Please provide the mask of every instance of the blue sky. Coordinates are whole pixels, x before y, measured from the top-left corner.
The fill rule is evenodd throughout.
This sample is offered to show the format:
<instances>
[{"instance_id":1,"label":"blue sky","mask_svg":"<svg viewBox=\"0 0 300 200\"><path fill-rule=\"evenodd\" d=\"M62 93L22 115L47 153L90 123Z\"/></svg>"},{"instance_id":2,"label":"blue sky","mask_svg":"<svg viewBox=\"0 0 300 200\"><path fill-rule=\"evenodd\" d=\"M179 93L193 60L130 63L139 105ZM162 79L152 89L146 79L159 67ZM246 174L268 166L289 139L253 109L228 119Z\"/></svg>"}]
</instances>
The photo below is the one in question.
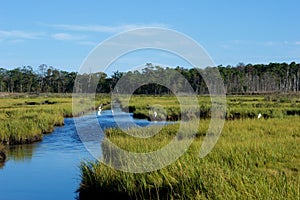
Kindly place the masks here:
<instances>
[{"instance_id":1,"label":"blue sky","mask_svg":"<svg viewBox=\"0 0 300 200\"><path fill-rule=\"evenodd\" d=\"M41 64L45 64L67 71L77 71L84 60L88 55L100 42L121 32L135 28L152 26L172 29L180 32L190 37L202 45L211 57L216 65L235 65L240 62L247 63L293 62L300 62L300 1L272 1L268 0L256 1L220 1L208 0L200 1L141 1L69 1L35 1L31 0L23 1L12 1L1 1L0 6L0 67L13 68L29 65L35 68ZM172 66L187 64L169 56L156 55L148 51L137 58L129 57L118 64L128 67L146 62L163 63Z\"/></svg>"}]
</instances>

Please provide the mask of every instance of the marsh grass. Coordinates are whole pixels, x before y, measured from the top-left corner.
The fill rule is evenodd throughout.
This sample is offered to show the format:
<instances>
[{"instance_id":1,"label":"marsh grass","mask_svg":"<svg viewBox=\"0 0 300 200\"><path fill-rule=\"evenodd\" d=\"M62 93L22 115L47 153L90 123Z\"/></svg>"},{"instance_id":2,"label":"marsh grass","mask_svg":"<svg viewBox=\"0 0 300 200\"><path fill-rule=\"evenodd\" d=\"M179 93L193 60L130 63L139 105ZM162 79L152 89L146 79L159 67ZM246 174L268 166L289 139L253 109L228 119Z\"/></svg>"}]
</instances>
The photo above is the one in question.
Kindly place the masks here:
<instances>
[{"instance_id":1,"label":"marsh grass","mask_svg":"<svg viewBox=\"0 0 300 200\"><path fill-rule=\"evenodd\" d=\"M296 116L292 116L279 119L243 119L231 121L226 121L222 134L213 150L203 159L199 159L199 152L209 121L205 120L201 123L195 140L185 154L172 164L159 170L147 173L128 173L115 170L99 162L82 162L81 167L82 182L78 190L80 199L88 199L95 194L95 198L150 199L299 199L300 193L300 126L300 118ZM145 139L141 139L139 144L137 138L123 135L118 129L110 129L106 133L110 140L122 147L135 152L147 152L155 147L163 146L168 140L176 135L176 125L169 125L165 128L161 129L160 133L146 143ZM146 131L143 129L132 129L133 132Z\"/></svg>"},{"instance_id":2,"label":"marsh grass","mask_svg":"<svg viewBox=\"0 0 300 200\"><path fill-rule=\"evenodd\" d=\"M163 120L165 119L170 121L183 120L188 120L199 117L204 118L211 118L211 109L212 103L209 96L198 96L198 105L180 104L176 96L175 95L161 96L155 96L135 95L130 98L121 96L118 98L124 111L133 112L133 116L137 118L153 119L154 117L153 108L158 106L163 111L158 113L156 120ZM256 118L260 112L264 118L282 118L285 116L296 115L300 115L300 95L279 94L266 96L261 95L243 96L234 95L226 97L226 114L224 117L229 120L253 118ZM129 101L129 105L125 107L125 102ZM189 97L181 97L186 99L189 103ZM220 109L225 109L221 104ZM159 116L161 112L161 116Z\"/></svg>"},{"instance_id":3,"label":"marsh grass","mask_svg":"<svg viewBox=\"0 0 300 200\"><path fill-rule=\"evenodd\" d=\"M105 103L106 105L109 101L109 95L97 95L98 102L90 101L83 101L79 99L81 102L80 106L72 109L72 96L58 95L49 95L41 96L20 97L20 96L4 98L0 98L0 143L9 144L19 144L30 143L42 140L43 134L52 132L55 126L60 126L64 125L64 117L74 117L79 116L94 109L96 104Z\"/></svg>"}]
</instances>

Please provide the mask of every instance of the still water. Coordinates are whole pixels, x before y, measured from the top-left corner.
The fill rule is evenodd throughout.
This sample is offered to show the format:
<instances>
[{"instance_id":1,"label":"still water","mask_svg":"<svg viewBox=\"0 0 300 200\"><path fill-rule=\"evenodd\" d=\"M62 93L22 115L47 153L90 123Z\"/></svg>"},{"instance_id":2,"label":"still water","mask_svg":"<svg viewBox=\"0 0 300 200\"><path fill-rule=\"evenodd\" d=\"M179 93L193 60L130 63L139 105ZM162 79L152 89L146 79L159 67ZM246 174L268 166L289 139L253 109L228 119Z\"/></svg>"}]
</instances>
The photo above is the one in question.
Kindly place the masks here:
<instances>
[{"instance_id":1,"label":"still water","mask_svg":"<svg viewBox=\"0 0 300 200\"><path fill-rule=\"evenodd\" d=\"M56 127L54 131L50 134L44 135L43 141L28 145L21 145L15 146L8 151L8 159L3 167L0 168L0 200L15 200L19 199L38 200L51 200L55 199L60 200L73 200L77 198L76 191L80 183L80 171L79 166L81 161L95 160L91 154L87 151L77 134L73 118L66 118L62 127ZM109 127L117 127L114 117L121 119L122 124L117 126L123 126L132 125L132 123L125 123L128 119L127 114L120 112L116 115L112 115L111 110L105 110L97 117L101 128L104 130ZM82 121L81 126L91 127L94 126L89 119L95 119L95 113L90 113L81 117ZM160 123L150 122L146 120L133 119L129 114L130 121L139 126L145 126ZM94 127L99 129L99 126Z\"/></svg>"}]
</instances>

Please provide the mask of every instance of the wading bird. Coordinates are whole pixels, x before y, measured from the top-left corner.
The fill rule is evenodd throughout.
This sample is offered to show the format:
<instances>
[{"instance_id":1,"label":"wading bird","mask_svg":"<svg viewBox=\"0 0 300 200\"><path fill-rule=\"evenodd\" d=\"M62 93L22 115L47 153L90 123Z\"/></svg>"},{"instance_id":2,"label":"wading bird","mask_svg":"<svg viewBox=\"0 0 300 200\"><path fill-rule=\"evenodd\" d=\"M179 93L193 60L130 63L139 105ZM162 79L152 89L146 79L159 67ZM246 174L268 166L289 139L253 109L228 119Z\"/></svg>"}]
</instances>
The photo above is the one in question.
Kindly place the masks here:
<instances>
[{"instance_id":1,"label":"wading bird","mask_svg":"<svg viewBox=\"0 0 300 200\"><path fill-rule=\"evenodd\" d=\"M98 115L101 115L102 109L102 104L101 104L98 109Z\"/></svg>"}]
</instances>

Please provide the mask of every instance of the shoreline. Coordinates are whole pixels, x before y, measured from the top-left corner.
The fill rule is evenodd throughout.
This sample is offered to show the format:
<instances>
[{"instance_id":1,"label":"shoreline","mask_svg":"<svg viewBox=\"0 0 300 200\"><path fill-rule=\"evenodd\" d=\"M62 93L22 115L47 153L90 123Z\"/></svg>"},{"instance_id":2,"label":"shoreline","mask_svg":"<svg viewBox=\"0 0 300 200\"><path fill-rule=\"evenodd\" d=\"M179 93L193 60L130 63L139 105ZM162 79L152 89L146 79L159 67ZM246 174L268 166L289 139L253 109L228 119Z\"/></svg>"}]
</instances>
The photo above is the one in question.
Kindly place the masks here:
<instances>
[{"instance_id":1,"label":"shoreline","mask_svg":"<svg viewBox=\"0 0 300 200\"><path fill-rule=\"evenodd\" d=\"M0 167L2 163L3 164L4 164L6 160L7 156L6 151L4 146L0 145Z\"/></svg>"},{"instance_id":2,"label":"shoreline","mask_svg":"<svg viewBox=\"0 0 300 200\"><path fill-rule=\"evenodd\" d=\"M4 140L0 142L0 167L4 165L7 160L8 155L6 149L7 147L12 146L20 145L31 144L35 143L40 142L43 140L43 136L47 134L51 134L57 126L58 127L64 126L64 119L67 118L73 118L80 117L88 113L96 110L95 107L92 107L74 115L73 114L71 115L66 114L62 116L63 120L62 123L58 123L56 122L47 130L42 130L38 133L30 137L27 137L18 141L17 140L13 140L9 141Z\"/></svg>"}]
</instances>

